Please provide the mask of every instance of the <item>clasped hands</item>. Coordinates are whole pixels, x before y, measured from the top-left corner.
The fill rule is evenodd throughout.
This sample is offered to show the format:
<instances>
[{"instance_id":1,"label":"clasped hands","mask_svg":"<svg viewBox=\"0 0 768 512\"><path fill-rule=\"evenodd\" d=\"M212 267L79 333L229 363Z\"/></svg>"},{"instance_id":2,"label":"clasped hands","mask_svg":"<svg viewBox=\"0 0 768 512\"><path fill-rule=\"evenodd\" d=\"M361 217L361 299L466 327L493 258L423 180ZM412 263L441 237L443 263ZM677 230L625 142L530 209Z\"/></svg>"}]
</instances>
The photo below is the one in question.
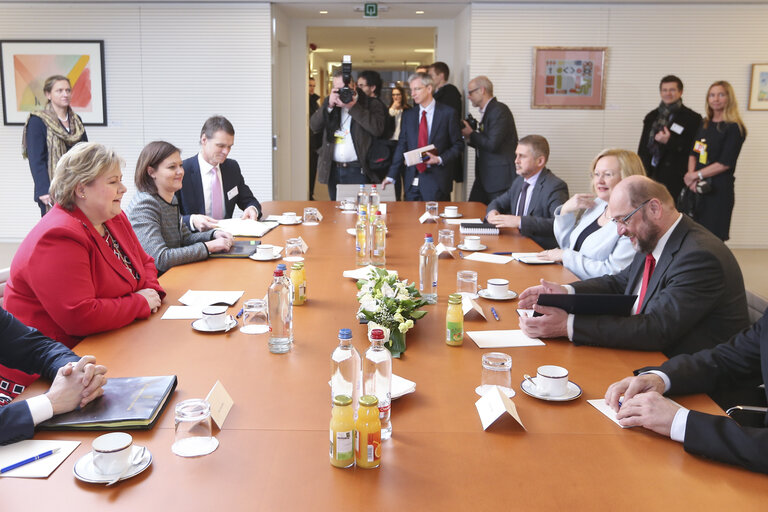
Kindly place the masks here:
<instances>
[{"instance_id":1,"label":"clasped hands","mask_svg":"<svg viewBox=\"0 0 768 512\"><path fill-rule=\"evenodd\" d=\"M662 396L665 390L665 385L663 380L660 376L653 373L645 373L637 376L628 377L609 386L605 395L605 401L617 414L617 418L622 426L628 427L641 426L669 438L673 421L680 406Z\"/></svg>"},{"instance_id":2,"label":"clasped hands","mask_svg":"<svg viewBox=\"0 0 768 512\"><path fill-rule=\"evenodd\" d=\"M70 362L59 369L50 388L46 394L51 403L54 415L70 411L87 404L103 394L103 387L107 381L105 375L107 371L105 366L95 364L95 357L88 355L83 357L77 362Z\"/></svg>"},{"instance_id":3,"label":"clasped hands","mask_svg":"<svg viewBox=\"0 0 768 512\"><path fill-rule=\"evenodd\" d=\"M519 320L520 328L527 337L537 338L568 337L567 324L568 314L560 308L537 305L539 294L566 294L567 290L564 286L551 282L542 279L540 285L527 288L520 295L518 304L521 309L532 309L542 315L535 317L521 316Z\"/></svg>"}]
</instances>

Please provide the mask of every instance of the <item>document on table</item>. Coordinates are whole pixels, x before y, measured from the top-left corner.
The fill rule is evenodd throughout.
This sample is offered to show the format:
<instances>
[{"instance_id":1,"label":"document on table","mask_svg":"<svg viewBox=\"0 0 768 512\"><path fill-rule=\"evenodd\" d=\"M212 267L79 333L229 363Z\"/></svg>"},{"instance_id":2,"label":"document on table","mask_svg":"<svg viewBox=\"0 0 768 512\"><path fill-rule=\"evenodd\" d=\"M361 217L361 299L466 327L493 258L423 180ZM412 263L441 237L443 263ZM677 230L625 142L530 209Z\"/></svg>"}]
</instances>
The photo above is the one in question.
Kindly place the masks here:
<instances>
[{"instance_id":1,"label":"document on table","mask_svg":"<svg viewBox=\"0 0 768 512\"><path fill-rule=\"evenodd\" d=\"M261 237L278 225L278 222L261 222L250 219L240 219L233 218L229 219L222 219L217 222L218 227L223 230L228 232L234 236L240 236Z\"/></svg>"},{"instance_id":2,"label":"document on table","mask_svg":"<svg viewBox=\"0 0 768 512\"><path fill-rule=\"evenodd\" d=\"M512 258L523 263L530 264L552 264L556 262L550 260L540 259L537 255L539 254L534 252L535 253L513 253Z\"/></svg>"},{"instance_id":3,"label":"document on table","mask_svg":"<svg viewBox=\"0 0 768 512\"><path fill-rule=\"evenodd\" d=\"M506 264L514 260L509 256L491 254L476 252L466 256L465 255L463 259L467 260L485 262L499 264Z\"/></svg>"},{"instance_id":4,"label":"document on table","mask_svg":"<svg viewBox=\"0 0 768 512\"><path fill-rule=\"evenodd\" d=\"M196 306L201 308L208 305L220 303L224 303L233 306L244 294L244 290L236 291L219 291L197 290L189 290L178 300L183 304L189 306Z\"/></svg>"},{"instance_id":5,"label":"document on table","mask_svg":"<svg viewBox=\"0 0 768 512\"><path fill-rule=\"evenodd\" d=\"M186 319L197 319L202 318L202 307L198 306L184 306L170 305L161 318L163 320Z\"/></svg>"},{"instance_id":6,"label":"document on table","mask_svg":"<svg viewBox=\"0 0 768 512\"><path fill-rule=\"evenodd\" d=\"M616 417L617 413L606 403L605 399L593 399L591 400L587 400L588 403L594 407L603 414L609 419L622 428L632 428L630 427L626 427L621 425Z\"/></svg>"},{"instance_id":7,"label":"document on table","mask_svg":"<svg viewBox=\"0 0 768 512\"><path fill-rule=\"evenodd\" d=\"M391 390L391 398L394 399L399 398L407 394L415 392L416 383L392 373Z\"/></svg>"},{"instance_id":8,"label":"document on table","mask_svg":"<svg viewBox=\"0 0 768 512\"><path fill-rule=\"evenodd\" d=\"M483 219L477 218L469 218L465 219L461 218L456 219L444 218L445 224L452 225L460 225L463 223L481 223Z\"/></svg>"},{"instance_id":9,"label":"document on table","mask_svg":"<svg viewBox=\"0 0 768 512\"><path fill-rule=\"evenodd\" d=\"M532 346L545 346L544 342L537 338L530 338L524 335L521 330L486 330L484 331L467 331L466 333L476 344L480 348L502 348Z\"/></svg>"},{"instance_id":10,"label":"document on table","mask_svg":"<svg viewBox=\"0 0 768 512\"><path fill-rule=\"evenodd\" d=\"M80 445L80 441L48 440L25 440L8 445L0 446L0 468L4 468L19 462L38 455L52 449L59 448L58 452L2 474L0 476L5 477L40 478L46 478Z\"/></svg>"},{"instance_id":11,"label":"document on table","mask_svg":"<svg viewBox=\"0 0 768 512\"><path fill-rule=\"evenodd\" d=\"M362 279L367 279L370 274L370 270L379 268L371 265L367 265L369 266L359 268L354 270L348 270L343 272L343 277L355 279L357 280ZM397 276L397 270L387 270L388 274Z\"/></svg>"}]
</instances>

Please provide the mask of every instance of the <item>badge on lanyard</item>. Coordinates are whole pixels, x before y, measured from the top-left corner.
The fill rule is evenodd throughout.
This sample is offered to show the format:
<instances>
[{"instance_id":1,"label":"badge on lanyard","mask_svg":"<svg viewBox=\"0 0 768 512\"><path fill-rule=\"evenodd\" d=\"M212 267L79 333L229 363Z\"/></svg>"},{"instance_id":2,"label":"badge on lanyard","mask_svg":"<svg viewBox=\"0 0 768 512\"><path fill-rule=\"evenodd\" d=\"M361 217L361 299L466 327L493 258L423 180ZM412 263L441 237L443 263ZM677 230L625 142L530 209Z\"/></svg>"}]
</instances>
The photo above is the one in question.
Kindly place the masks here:
<instances>
[{"instance_id":1,"label":"badge on lanyard","mask_svg":"<svg viewBox=\"0 0 768 512\"><path fill-rule=\"evenodd\" d=\"M339 129L341 130L336 130L334 133L335 143L338 144L342 144L346 135L346 131Z\"/></svg>"},{"instance_id":2,"label":"badge on lanyard","mask_svg":"<svg viewBox=\"0 0 768 512\"><path fill-rule=\"evenodd\" d=\"M708 153L707 152L707 145L704 138L700 140L695 141L693 151L699 153L699 164L707 164Z\"/></svg>"}]
</instances>

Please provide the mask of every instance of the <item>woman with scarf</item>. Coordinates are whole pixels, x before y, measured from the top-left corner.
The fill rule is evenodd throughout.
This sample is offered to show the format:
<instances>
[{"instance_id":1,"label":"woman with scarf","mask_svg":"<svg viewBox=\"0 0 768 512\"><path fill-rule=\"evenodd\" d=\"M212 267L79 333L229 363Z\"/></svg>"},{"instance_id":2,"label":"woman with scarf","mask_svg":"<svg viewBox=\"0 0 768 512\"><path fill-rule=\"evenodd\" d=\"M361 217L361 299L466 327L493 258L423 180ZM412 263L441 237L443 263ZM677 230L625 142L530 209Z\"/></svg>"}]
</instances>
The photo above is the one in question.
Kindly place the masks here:
<instances>
[{"instance_id":1,"label":"woman with scarf","mask_svg":"<svg viewBox=\"0 0 768 512\"><path fill-rule=\"evenodd\" d=\"M67 76L55 75L46 79L43 90L48 102L43 110L31 113L24 128L22 144L24 157L28 159L34 182L34 200L38 202L42 216L53 206L49 192L49 187L55 167L61 157L77 143L88 140L81 118L70 109L72 93L71 84Z\"/></svg>"}]
</instances>

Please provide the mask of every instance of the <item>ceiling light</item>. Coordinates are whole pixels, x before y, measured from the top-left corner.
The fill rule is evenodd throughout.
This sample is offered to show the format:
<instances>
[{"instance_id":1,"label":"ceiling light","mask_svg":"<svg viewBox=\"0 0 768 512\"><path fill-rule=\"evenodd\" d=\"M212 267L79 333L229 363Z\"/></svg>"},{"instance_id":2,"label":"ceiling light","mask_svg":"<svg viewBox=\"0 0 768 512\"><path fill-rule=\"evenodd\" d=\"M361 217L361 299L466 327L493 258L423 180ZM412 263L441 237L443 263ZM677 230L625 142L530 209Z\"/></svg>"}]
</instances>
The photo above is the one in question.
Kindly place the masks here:
<instances>
[{"instance_id":1,"label":"ceiling light","mask_svg":"<svg viewBox=\"0 0 768 512\"><path fill-rule=\"evenodd\" d=\"M417 48L419 49L414 49L413 52L418 53L434 53L434 49L430 48Z\"/></svg>"},{"instance_id":2,"label":"ceiling light","mask_svg":"<svg viewBox=\"0 0 768 512\"><path fill-rule=\"evenodd\" d=\"M326 10L321 10L320 9L319 14L324 15L328 14L328 11Z\"/></svg>"},{"instance_id":3,"label":"ceiling light","mask_svg":"<svg viewBox=\"0 0 768 512\"><path fill-rule=\"evenodd\" d=\"M314 50L314 53L329 53L334 51L333 49L325 48L318 48Z\"/></svg>"},{"instance_id":4,"label":"ceiling light","mask_svg":"<svg viewBox=\"0 0 768 512\"><path fill-rule=\"evenodd\" d=\"M421 15L425 14L425 11L422 10L418 10L414 12L416 13L414 14Z\"/></svg>"}]
</instances>

